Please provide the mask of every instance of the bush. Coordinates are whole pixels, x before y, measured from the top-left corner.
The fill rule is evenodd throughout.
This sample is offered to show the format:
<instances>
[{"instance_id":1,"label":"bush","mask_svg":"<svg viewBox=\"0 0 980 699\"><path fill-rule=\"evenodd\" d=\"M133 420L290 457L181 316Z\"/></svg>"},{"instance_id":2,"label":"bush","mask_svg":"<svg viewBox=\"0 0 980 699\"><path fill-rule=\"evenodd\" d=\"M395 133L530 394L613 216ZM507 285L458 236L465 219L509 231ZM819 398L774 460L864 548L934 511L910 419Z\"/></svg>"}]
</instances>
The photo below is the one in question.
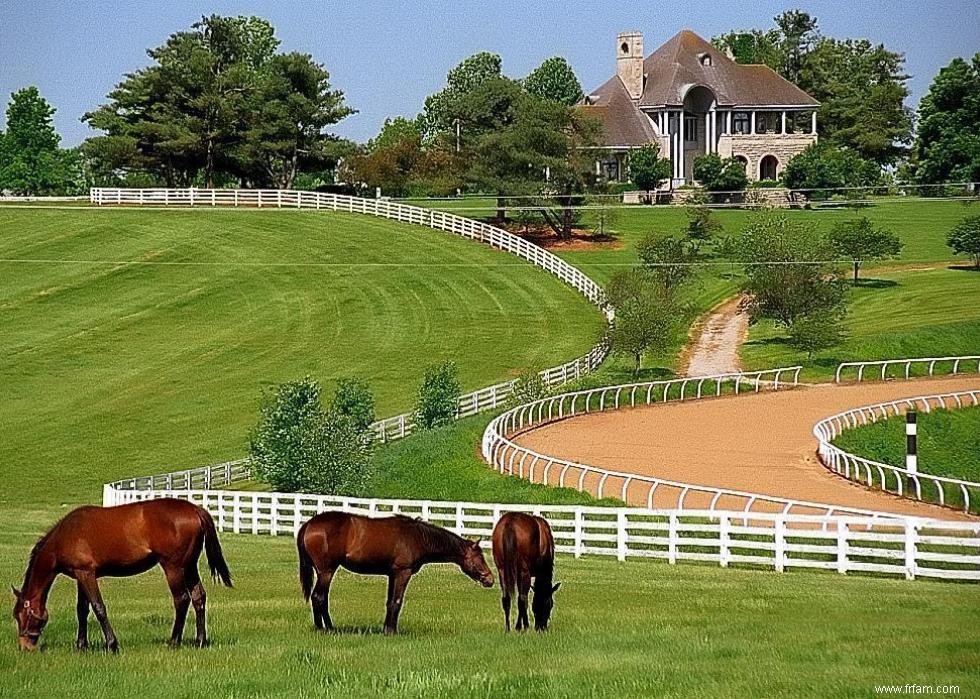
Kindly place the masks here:
<instances>
[{"instance_id":1,"label":"bush","mask_svg":"<svg viewBox=\"0 0 980 699\"><path fill-rule=\"evenodd\" d=\"M672 165L668 159L661 158L659 144L651 143L631 152L629 164L630 178L637 188L644 191L650 191L658 188L662 182L670 178Z\"/></svg>"},{"instance_id":2,"label":"bush","mask_svg":"<svg viewBox=\"0 0 980 699\"><path fill-rule=\"evenodd\" d=\"M881 167L876 163L862 159L859 155L851 151L839 148L827 142L822 141L810 145L789 161L783 173L783 181L786 187L792 190L815 190L807 192L810 199L825 200L834 194L833 190L848 187L869 187L882 184Z\"/></svg>"},{"instance_id":3,"label":"bush","mask_svg":"<svg viewBox=\"0 0 980 699\"><path fill-rule=\"evenodd\" d=\"M415 421L420 427L428 429L449 424L455 419L461 392L456 365L449 360L441 364L428 367L425 371L418 395L415 412Z\"/></svg>"},{"instance_id":4,"label":"bush","mask_svg":"<svg viewBox=\"0 0 980 699\"><path fill-rule=\"evenodd\" d=\"M515 379L513 387L511 392L507 399L507 407L514 407L541 399L549 395L549 388L539 373L533 370L527 370Z\"/></svg>"},{"instance_id":5,"label":"bush","mask_svg":"<svg viewBox=\"0 0 980 699\"><path fill-rule=\"evenodd\" d=\"M717 154L712 153L696 157L693 164L693 171L694 179L701 183L709 192L740 192L746 189L748 181L744 163L734 158L723 159Z\"/></svg>"},{"instance_id":6,"label":"bush","mask_svg":"<svg viewBox=\"0 0 980 699\"><path fill-rule=\"evenodd\" d=\"M320 387L313 379L307 378L282 384L274 391L264 394L260 407L260 418L249 437L249 452L256 479L269 484L277 491L326 493L340 495L361 495L369 476L371 445L371 436L353 416L334 410L324 412L320 399Z\"/></svg>"},{"instance_id":7,"label":"bush","mask_svg":"<svg viewBox=\"0 0 980 699\"><path fill-rule=\"evenodd\" d=\"M365 381L357 378L352 377L339 379L331 407L332 411L350 417L358 430L366 432L372 423L376 420L373 395Z\"/></svg>"},{"instance_id":8,"label":"bush","mask_svg":"<svg viewBox=\"0 0 980 699\"><path fill-rule=\"evenodd\" d=\"M792 321L788 328L789 344L796 349L806 352L809 360L815 352L833 347L842 344L846 337L843 325L843 313L841 308L816 310L806 315L799 316Z\"/></svg>"},{"instance_id":9,"label":"bush","mask_svg":"<svg viewBox=\"0 0 980 699\"><path fill-rule=\"evenodd\" d=\"M947 238L947 245L957 254L967 254L972 258L975 268L980 269L980 216L976 215L965 218L950 231Z\"/></svg>"}]
</instances>

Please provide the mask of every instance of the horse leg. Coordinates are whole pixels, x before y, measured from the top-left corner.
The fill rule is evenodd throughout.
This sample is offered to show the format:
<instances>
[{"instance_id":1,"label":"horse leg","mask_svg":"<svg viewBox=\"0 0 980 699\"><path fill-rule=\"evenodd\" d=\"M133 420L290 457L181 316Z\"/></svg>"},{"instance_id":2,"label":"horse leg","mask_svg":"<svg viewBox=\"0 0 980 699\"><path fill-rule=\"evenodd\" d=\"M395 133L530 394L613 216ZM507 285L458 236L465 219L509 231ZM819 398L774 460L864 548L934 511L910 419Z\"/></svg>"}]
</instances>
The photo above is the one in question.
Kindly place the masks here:
<instances>
[{"instance_id":1,"label":"horse leg","mask_svg":"<svg viewBox=\"0 0 980 699\"><path fill-rule=\"evenodd\" d=\"M518 573L517 587L518 589L518 613L517 630L525 630L529 628L528 607L528 597L531 584L531 577L526 567L522 567Z\"/></svg>"},{"instance_id":2,"label":"horse leg","mask_svg":"<svg viewBox=\"0 0 980 699\"><path fill-rule=\"evenodd\" d=\"M90 608L89 601L80 582L77 585L77 598L76 609L78 624L78 630L76 644L77 650L86 650L88 647L88 619Z\"/></svg>"},{"instance_id":3,"label":"horse leg","mask_svg":"<svg viewBox=\"0 0 980 699\"><path fill-rule=\"evenodd\" d=\"M98 584L96 575L91 572L76 573L76 579L89 601L91 608L100 624L105 638L107 650L111 652L118 652L118 640L109 622L106 609Z\"/></svg>"},{"instance_id":4,"label":"horse leg","mask_svg":"<svg viewBox=\"0 0 980 699\"><path fill-rule=\"evenodd\" d=\"M510 629L511 594L512 590L512 582L504 571L500 569L500 582L502 593L501 603L505 617L505 631L509 633Z\"/></svg>"},{"instance_id":5,"label":"horse leg","mask_svg":"<svg viewBox=\"0 0 980 699\"><path fill-rule=\"evenodd\" d=\"M329 611L329 589L336 569L328 569L322 572L318 572L318 576L316 584L311 595L311 604L313 609L314 623L317 629L322 630L332 630L333 626Z\"/></svg>"},{"instance_id":6,"label":"horse leg","mask_svg":"<svg viewBox=\"0 0 980 699\"><path fill-rule=\"evenodd\" d=\"M181 644L186 617L191 598L188 588L184 569L175 567L164 567L165 576L172 595L175 612L175 617L171 637L168 644L176 648Z\"/></svg>"},{"instance_id":7,"label":"horse leg","mask_svg":"<svg viewBox=\"0 0 980 699\"><path fill-rule=\"evenodd\" d=\"M412 574L412 570L399 570L389 576L387 611L384 630L385 634L395 634L397 630L398 619L404 599L404 594Z\"/></svg>"},{"instance_id":8,"label":"horse leg","mask_svg":"<svg viewBox=\"0 0 980 699\"><path fill-rule=\"evenodd\" d=\"M196 564L185 571L185 580L190 593L190 599L195 611L196 635L196 646L202 648L209 646L206 628L206 594Z\"/></svg>"}]
</instances>

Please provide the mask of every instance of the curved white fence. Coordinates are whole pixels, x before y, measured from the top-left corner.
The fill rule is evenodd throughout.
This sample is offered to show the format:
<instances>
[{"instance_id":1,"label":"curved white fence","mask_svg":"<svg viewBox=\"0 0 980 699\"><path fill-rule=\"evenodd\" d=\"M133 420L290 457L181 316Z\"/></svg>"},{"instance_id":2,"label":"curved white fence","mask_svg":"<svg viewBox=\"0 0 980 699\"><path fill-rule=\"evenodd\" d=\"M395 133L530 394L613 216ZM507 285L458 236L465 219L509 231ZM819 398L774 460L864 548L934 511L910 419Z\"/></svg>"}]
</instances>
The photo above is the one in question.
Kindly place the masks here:
<instances>
[{"instance_id":1,"label":"curved white fence","mask_svg":"<svg viewBox=\"0 0 980 699\"><path fill-rule=\"evenodd\" d=\"M378 517L397 513L421 518L465 536L481 536L488 547L493 527L505 511L525 511L545 517L553 529L557 551L578 557L585 555L662 559L672 564L688 560L773 569L780 572L796 568L825 569L843 574L868 572L911 578L921 577L980 581L980 524L894 516L819 516L719 511L476 503L357 498L310 494L211 490L247 475L247 465L236 462L104 485L103 505L108 506L155 498L174 497L189 500L209 510L220 531L258 535L295 535L302 523L319 512L338 510Z\"/></svg>"},{"instance_id":2,"label":"curved white fence","mask_svg":"<svg viewBox=\"0 0 980 699\"><path fill-rule=\"evenodd\" d=\"M980 373L980 355L974 356L943 357L935 358L911 358L865 361L844 362L839 365L835 374L835 382L840 383L849 370L856 370L855 380L860 381L864 380L865 369L880 369L875 380L885 380L888 376L888 370L893 367L903 368L903 378L908 379L913 377L911 373L916 366L924 371L922 375L935 376L937 363L941 371L945 369L946 373L955 374L960 372L960 368Z\"/></svg>"},{"instance_id":3,"label":"curved white fence","mask_svg":"<svg viewBox=\"0 0 980 699\"><path fill-rule=\"evenodd\" d=\"M838 514L857 515L872 518L889 518L895 515L856 508L784 498L749 492L692 484L612 470L546 455L516 443L511 438L523 431L578 415L676 400L688 400L721 395L727 390L734 394L797 386L801 366L763 371L687 378L603 387L551 396L506 411L492 421L485 430L482 441L482 453L485 461L501 473L521 477L540 484L575 488L598 497L611 496L626 500L631 488L644 488L647 509L653 509L656 495L671 499L670 509L683 510L692 496L707 505L696 505L696 509L712 511L727 510L753 514L760 511L830 516Z\"/></svg>"},{"instance_id":4,"label":"curved white fence","mask_svg":"<svg viewBox=\"0 0 980 699\"><path fill-rule=\"evenodd\" d=\"M602 310L610 320L613 312L608 305L602 288L578 269L546 250L504 230L475 220L444 212L378 199L368 199L337 194L289 190L188 189L147 189L91 188L89 198L92 203L98 205L241 207L258 208L292 208L339 211L363 214L429 227L465 237L513 254L547 271L574 288ZM588 354L561 365L538 372L546 385L559 385L576 379L598 367L607 355L606 342L600 341ZM466 417L502 406L512 391L516 380L510 380L460 396L457 417ZM371 426L380 441L387 441L403 438L412 432L415 426L412 413L405 413L377 421Z\"/></svg>"},{"instance_id":5,"label":"curved white fence","mask_svg":"<svg viewBox=\"0 0 980 699\"><path fill-rule=\"evenodd\" d=\"M980 503L980 483L921 472L911 472L903 468L869 459L850 453L831 443L844 431L903 414L908 409L918 409L923 411L980 405L980 389L967 391L919 396L854 408L823 419L814 426L813 433L818 441L818 455L821 462L834 473L872 488L877 488L903 496L934 502L946 506L961 506L965 512L970 512L972 502L975 511Z\"/></svg>"}]
</instances>

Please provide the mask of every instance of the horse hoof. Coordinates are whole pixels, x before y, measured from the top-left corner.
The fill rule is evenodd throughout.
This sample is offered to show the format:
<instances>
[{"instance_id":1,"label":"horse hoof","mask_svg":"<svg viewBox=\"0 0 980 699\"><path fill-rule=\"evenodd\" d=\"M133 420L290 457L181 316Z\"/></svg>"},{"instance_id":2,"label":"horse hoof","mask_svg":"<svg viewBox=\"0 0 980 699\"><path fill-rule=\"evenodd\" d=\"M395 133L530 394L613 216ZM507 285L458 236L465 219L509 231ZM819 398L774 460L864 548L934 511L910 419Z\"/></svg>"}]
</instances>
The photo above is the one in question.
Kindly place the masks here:
<instances>
[{"instance_id":1,"label":"horse hoof","mask_svg":"<svg viewBox=\"0 0 980 699\"><path fill-rule=\"evenodd\" d=\"M118 654L119 650L119 646L118 642L113 642L107 645L107 651L114 654Z\"/></svg>"},{"instance_id":2,"label":"horse hoof","mask_svg":"<svg viewBox=\"0 0 980 699\"><path fill-rule=\"evenodd\" d=\"M198 639L196 642L196 648L206 648L211 645L209 639Z\"/></svg>"}]
</instances>

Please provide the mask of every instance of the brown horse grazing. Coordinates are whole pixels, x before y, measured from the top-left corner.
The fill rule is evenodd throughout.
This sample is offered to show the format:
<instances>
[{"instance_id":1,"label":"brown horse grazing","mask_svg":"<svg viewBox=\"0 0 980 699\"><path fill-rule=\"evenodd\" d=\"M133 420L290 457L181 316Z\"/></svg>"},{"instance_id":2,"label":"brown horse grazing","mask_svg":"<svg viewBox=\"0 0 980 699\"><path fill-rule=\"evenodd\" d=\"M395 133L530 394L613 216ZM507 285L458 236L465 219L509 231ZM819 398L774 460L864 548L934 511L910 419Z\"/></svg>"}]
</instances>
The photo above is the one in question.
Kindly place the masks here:
<instances>
[{"instance_id":1,"label":"brown horse grazing","mask_svg":"<svg viewBox=\"0 0 980 699\"><path fill-rule=\"evenodd\" d=\"M406 588L412 576L426 563L454 563L469 577L487 587L493 587L493 578L477 541L473 542L440 527L402 515L380 518L375 518L340 512L326 512L312 518L301 527L297 536L300 581L305 598L311 602L314 623L317 629L328 630L333 628L329 610L329 590L332 579L339 565L355 573L388 575L387 611L384 626L385 633L395 634ZM318 580L313 584L314 569Z\"/></svg>"},{"instance_id":2,"label":"brown horse grazing","mask_svg":"<svg viewBox=\"0 0 980 699\"><path fill-rule=\"evenodd\" d=\"M518 616L515 628L519 631L529 627L527 608L528 594L534 578L534 595L532 603L536 630L546 631L553 607L553 595L560 588L560 583L552 585L554 561L554 541L550 526L544 518L510 511L501 517L494 529L492 537L492 552L500 580L506 631L510 631L510 617L511 597L516 586L518 593Z\"/></svg>"},{"instance_id":3,"label":"brown horse grazing","mask_svg":"<svg viewBox=\"0 0 980 699\"><path fill-rule=\"evenodd\" d=\"M88 647L87 625L90 606L101 626L108 651L118 651L118 641L109 622L97 579L104 576L122 577L139 574L158 564L163 568L173 597L175 618L170 644L176 646L181 643L188 606L193 603L196 615L197 645L202 647L208 644L205 626L205 593L197 568L200 552L204 547L212 576L231 588L230 574L222 553L213 520L207 511L191 503L175 499L160 499L109 507L86 506L71 511L39 540L32 550L21 591L13 590L15 596L14 617L17 621L20 648L33 651L48 620L46 601L56 575L63 574L77 581L77 614L78 622L77 649Z\"/></svg>"}]
</instances>

